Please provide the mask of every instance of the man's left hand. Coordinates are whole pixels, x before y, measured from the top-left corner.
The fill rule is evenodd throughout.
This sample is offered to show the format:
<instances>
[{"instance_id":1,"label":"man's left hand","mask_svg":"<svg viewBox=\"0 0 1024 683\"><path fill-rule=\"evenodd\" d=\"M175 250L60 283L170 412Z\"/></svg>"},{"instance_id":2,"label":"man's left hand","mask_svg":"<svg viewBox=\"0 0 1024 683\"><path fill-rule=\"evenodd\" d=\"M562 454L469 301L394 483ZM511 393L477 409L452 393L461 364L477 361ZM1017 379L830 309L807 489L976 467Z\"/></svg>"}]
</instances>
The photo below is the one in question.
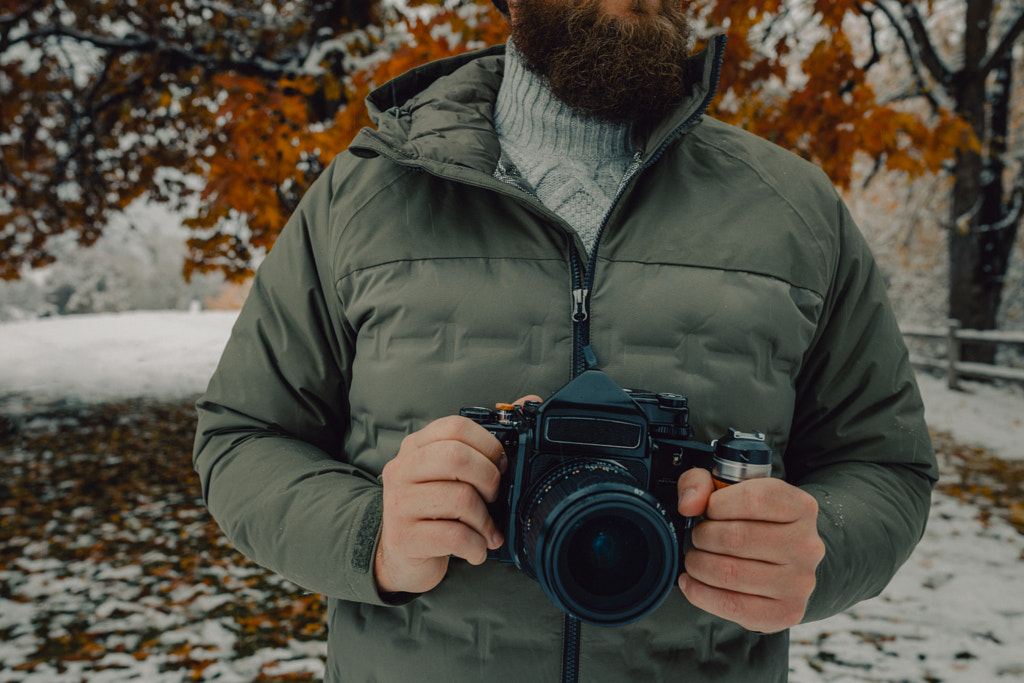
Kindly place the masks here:
<instances>
[{"instance_id":1,"label":"man's left hand","mask_svg":"<svg viewBox=\"0 0 1024 683\"><path fill-rule=\"evenodd\" d=\"M786 629L800 623L816 583L816 570L825 553L825 547L817 532L817 501L810 494L781 480L768 478L747 481L715 491L710 474L706 470L695 468L684 473L678 481L679 511L684 516L705 515L705 519L695 527L692 534L693 548L685 557L686 572L679 577L679 585L686 598L695 606L754 631L769 633Z\"/></svg>"}]
</instances>

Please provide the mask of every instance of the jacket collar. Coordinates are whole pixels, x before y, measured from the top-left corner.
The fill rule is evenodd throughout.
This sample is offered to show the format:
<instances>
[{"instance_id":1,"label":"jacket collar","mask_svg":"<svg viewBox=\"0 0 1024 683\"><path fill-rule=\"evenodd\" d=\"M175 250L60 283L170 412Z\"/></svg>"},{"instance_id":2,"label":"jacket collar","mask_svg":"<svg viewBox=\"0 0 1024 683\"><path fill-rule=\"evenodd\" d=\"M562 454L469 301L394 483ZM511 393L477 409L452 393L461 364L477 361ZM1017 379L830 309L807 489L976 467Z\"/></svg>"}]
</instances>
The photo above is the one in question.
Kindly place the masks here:
<instances>
[{"instance_id":1,"label":"jacket collar","mask_svg":"<svg viewBox=\"0 0 1024 683\"><path fill-rule=\"evenodd\" d=\"M403 162L429 169L452 164L492 174L500 157L500 147L493 127L493 110L504 69L505 46L501 45L433 62L406 72L370 93L366 101L370 116L378 130L364 129L349 148L364 157L385 154ZM725 36L717 36L704 51L690 58L689 63L697 76L693 90L667 118L648 133L641 142L645 161L657 158L668 142L702 117L715 93L725 41Z\"/></svg>"}]
</instances>

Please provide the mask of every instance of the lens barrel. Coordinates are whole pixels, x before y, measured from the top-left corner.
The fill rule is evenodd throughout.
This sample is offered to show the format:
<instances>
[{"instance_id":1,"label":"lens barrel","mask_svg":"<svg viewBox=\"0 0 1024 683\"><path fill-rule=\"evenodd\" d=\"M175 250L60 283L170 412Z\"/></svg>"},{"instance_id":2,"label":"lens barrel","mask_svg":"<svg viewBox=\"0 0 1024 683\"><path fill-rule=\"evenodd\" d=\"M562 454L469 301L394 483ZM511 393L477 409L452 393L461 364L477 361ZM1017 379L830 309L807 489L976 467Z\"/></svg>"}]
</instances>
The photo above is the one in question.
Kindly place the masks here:
<instances>
[{"instance_id":1,"label":"lens barrel","mask_svg":"<svg viewBox=\"0 0 1024 683\"><path fill-rule=\"evenodd\" d=\"M553 469L530 493L521 515L520 555L524 570L536 577L551 601L562 610L592 624L610 626L630 623L653 611L670 592L678 573L678 543L673 523L661 505L625 468L613 461L579 458Z\"/></svg>"}]
</instances>

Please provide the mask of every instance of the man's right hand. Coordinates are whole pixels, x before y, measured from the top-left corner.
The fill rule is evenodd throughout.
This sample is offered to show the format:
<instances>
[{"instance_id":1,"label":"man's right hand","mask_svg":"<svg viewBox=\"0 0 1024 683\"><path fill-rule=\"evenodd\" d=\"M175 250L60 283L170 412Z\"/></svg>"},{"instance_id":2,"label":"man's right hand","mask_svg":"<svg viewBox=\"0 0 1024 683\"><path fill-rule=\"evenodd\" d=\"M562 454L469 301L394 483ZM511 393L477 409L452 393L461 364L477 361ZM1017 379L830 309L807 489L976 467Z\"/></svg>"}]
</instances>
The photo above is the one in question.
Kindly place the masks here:
<instances>
[{"instance_id":1,"label":"man's right hand","mask_svg":"<svg viewBox=\"0 0 1024 683\"><path fill-rule=\"evenodd\" d=\"M499 441L480 425L467 418L454 416L440 419L405 438L396 457L383 468L383 524L374 570L378 589L382 592L422 593L434 588L445 576L450 556L457 556L477 566L485 561L488 549L498 549L504 540L485 506L496 499L501 475L508 464Z\"/></svg>"}]
</instances>

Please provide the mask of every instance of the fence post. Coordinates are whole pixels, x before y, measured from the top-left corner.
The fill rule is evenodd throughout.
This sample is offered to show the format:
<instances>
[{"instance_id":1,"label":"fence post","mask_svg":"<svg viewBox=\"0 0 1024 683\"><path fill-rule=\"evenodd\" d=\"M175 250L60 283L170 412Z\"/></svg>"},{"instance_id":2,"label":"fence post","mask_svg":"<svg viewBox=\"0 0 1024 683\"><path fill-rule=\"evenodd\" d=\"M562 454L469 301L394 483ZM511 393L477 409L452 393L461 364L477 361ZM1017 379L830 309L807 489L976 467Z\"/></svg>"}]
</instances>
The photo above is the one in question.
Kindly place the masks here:
<instances>
[{"instance_id":1,"label":"fence post","mask_svg":"<svg viewBox=\"0 0 1024 683\"><path fill-rule=\"evenodd\" d=\"M952 390L959 390L957 365L961 355L961 345L958 333L962 325L959 320L950 319L948 322L948 334L947 338L948 350L947 368L948 380L948 388Z\"/></svg>"}]
</instances>

